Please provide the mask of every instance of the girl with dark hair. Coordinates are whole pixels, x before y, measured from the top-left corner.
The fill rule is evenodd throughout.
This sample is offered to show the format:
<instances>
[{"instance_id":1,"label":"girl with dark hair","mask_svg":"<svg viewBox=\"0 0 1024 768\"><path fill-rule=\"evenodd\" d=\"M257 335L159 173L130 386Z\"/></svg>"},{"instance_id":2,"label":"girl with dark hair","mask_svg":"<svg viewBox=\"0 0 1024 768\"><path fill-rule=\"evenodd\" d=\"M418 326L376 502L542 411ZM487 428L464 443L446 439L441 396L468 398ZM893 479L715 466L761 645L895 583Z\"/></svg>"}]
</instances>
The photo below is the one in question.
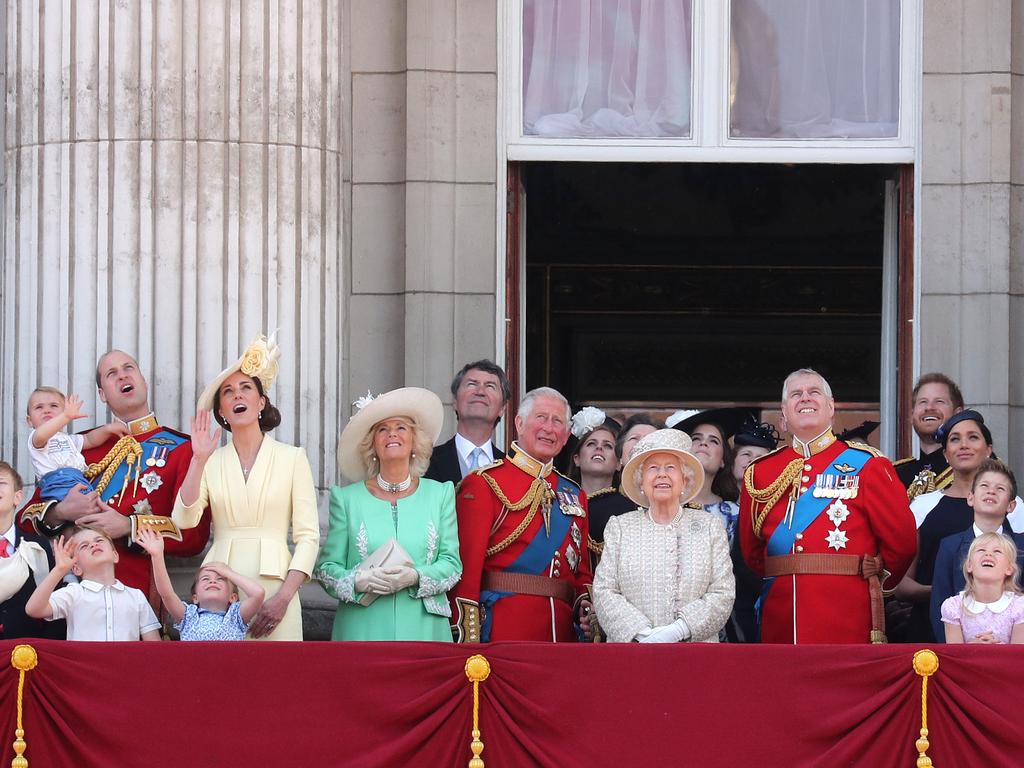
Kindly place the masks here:
<instances>
[{"instance_id":1,"label":"girl with dark hair","mask_svg":"<svg viewBox=\"0 0 1024 768\"><path fill-rule=\"evenodd\" d=\"M216 377L199 398L197 415L192 423L192 460L177 497L172 518L182 529L196 526L207 506L211 509L214 531L212 544L204 562L223 562L239 573L258 582L268 596L250 623L250 637L277 640L302 640L302 621L298 590L313 572L319 547L319 520L316 495L308 460L303 448L279 443L267 434L281 423L281 415L266 395L277 373L280 350L274 340L259 335L239 360ZM221 429L210 430L212 418L231 434L231 442L219 448ZM287 546L290 528L294 545L294 555Z\"/></svg>"}]
</instances>

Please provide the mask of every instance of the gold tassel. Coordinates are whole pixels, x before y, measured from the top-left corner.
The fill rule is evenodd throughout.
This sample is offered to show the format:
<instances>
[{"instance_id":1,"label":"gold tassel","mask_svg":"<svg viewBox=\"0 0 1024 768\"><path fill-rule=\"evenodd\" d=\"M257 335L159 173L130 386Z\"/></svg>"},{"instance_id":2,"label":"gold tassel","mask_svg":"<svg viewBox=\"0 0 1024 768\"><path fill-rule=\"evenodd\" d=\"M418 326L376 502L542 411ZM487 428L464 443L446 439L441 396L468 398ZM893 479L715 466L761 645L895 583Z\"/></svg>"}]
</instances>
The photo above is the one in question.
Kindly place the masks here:
<instances>
[{"instance_id":1,"label":"gold tassel","mask_svg":"<svg viewBox=\"0 0 1024 768\"><path fill-rule=\"evenodd\" d=\"M489 677L490 667L488 660L482 655L477 654L468 658L465 667L465 673L468 679L473 685L473 719L472 738L470 746L473 755L468 764L468 768L484 768L484 761L480 756L485 746L480 739L479 720L479 684Z\"/></svg>"},{"instance_id":2,"label":"gold tassel","mask_svg":"<svg viewBox=\"0 0 1024 768\"><path fill-rule=\"evenodd\" d=\"M920 730L920 735L915 744L919 754L916 762L917 768L933 768L933 763L926 753L930 745L928 738L929 732L927 726L927 688L928 678L939 669L939 661L937 656L931 649L924 649L915 653L913 659L913 669L922 679L921 710L922 726Z\"/></svg>"},{"instance_id":3,"label":"gold tassel","mask_svg":"<svg viewBox=\"0 0 1024 768\"><path fill-rule=\"evenodd\" d=\"M19 670L19 680L17 698L17 718L15 734L16 738L13 744L13 748L16 754L11 763L12 768L28 768L28 760L23 755L27 747L24 737L23 723L22 719L23 713L23 695L26 672L35 668L38 662L37 654L33 646L21 644L14 647L11 656L11 663L13 667Z\"/></svg>"}]
</instances>

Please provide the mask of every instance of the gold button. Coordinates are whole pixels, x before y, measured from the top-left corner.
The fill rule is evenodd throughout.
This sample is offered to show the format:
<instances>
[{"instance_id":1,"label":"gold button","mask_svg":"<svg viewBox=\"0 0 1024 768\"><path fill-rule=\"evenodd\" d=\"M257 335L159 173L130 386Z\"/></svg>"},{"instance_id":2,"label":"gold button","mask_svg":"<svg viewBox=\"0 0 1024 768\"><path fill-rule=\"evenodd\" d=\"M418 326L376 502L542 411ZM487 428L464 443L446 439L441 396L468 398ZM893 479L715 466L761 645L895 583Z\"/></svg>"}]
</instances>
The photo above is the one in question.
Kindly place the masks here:
<instances>
[{"instance_id":1,"label":"gold button","mask_svg":"<svg viewBox=\"0 0 1024 768\"><path fill-rule=\"evenodd\" d=\"M802 482L805 484L809 482L809 477L806 475L805 474L802 478Z\"/></svg>"},{"instance_id":2,"label":"gold button","mask_svg":"<svg viewBox=\"0 0 1024 768\"><path fill-rule=\"evenodd\" d=\"M803 549L805 549L801 546L799 545L795 547L795 551L798 552L803 552Z\"/></svg>"},{"instance_id":3,"label":"gold button","mask_svg":"<svg viewBox=\"0 0 1024 768\"><path fill-rule=\"evenodd\" d=\"M797 540L801 540L803 538L803 534L802 533L798 533L794 536Z\"/></svg>"}]
</instances>

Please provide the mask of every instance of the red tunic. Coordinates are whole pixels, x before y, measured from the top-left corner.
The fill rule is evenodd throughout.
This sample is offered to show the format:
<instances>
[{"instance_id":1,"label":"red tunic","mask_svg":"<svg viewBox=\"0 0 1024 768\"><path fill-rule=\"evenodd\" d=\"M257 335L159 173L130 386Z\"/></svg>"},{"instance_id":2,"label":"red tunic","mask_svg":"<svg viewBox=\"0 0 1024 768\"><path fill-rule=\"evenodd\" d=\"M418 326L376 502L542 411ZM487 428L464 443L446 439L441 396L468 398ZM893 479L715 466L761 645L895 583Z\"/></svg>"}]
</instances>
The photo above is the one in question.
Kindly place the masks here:
<instances>
[{"instance_id":1,"label":"red tunic","mask_svg":"<svg viewBox=\"0 0 1024 768\"><path fill-rule=\"evenodd\" d=\"M549 542L554 554L531 567L524 567L524 552L531 543L548 544L543 517L539 510L521 535L500 551L488 556L486 550L508 538L527 515L529 508L508 512L483 475L493 478L509 501L515 505L528 491L535 477L506 459L467 476L459 486L456 501L463 575L450 595L454 604L459 597L479 605L481 598L481 580L485 572L527 572L569 584L576 599L588 592L592 579L587 550L588 531L585 496L576 484L552 471L544 480L554 492L571 490L585 514L569 515L559 507L551 513L568 517L568 529L558 542ZM527 594L510 594L490 603L485 589L482 620L484 641L511 640L574 641L574 606L560 599Z\"/></svg>"},{"instance_id":2,"label":"red tunic","mask_svg":"<svg viewBox=\"0 0 1024 768\"><path fill-rule=\"evenodd\" d=\"M886 585L893 586L902 578L916 552L916 528L905 491L889 459L873 455L860 470L857 496L843 501L851 514L838 526L828 516L826 506L794 542L790 552L871 555L881 555L885 569L893 573ZM804 574L777 576L761 608L761 640L768 643L865 643L870 641L871 619L868 584L861 576ZM764 575L767 542L785 517L790 494L786 492L767 513L759 536L755 535L753 527L752 501L745 487L741 494L739 528L743 555L750 568L759 575ZM791 461L802 457L790 446L756 460L747 470L755 489L764 489L777 478ZM849 446L838 440L805 461L800 479L801 494L815 487L815 479ZM846 535L845 546L830 546L828 534L839 527Z\"/></svg>"},{"instance_id":3,"label":"red tunic","mask_svg":"<svg viewBox=\"0 0 1024 768\"><path fill-rule=\"evenodd\" d=\"M140 469L140 480L136 485L134 469L127 486L112 483L101 496L111 506L124 516L140 513L170 517L178 491L183 481L192 457L191 445L187 435L159 425L155 429L135 435L143 450ZM127 539L119 539L114 543L119 555L115 576L126 585L142 590L145 595L151 595L151 566L148 554L136 546L129 547ZM208 509L197 528L182 531L183 540L179 542L169 538L165 539L165 554L172 557L188 557L202 552L208 540L210 527L210 514ZM82 452L87 465L101 461L121 438L113 437L102 445ZM38 485L34 495L19 516L19 525L25 531L34 531L33 522L25 517L25 512L40 502ZM153 457L164 459L163 466L146 466L146 459ZM152 473L159 477L159 488L155 480L143 482L144 477Z\"/></svg>"}]
</instances>

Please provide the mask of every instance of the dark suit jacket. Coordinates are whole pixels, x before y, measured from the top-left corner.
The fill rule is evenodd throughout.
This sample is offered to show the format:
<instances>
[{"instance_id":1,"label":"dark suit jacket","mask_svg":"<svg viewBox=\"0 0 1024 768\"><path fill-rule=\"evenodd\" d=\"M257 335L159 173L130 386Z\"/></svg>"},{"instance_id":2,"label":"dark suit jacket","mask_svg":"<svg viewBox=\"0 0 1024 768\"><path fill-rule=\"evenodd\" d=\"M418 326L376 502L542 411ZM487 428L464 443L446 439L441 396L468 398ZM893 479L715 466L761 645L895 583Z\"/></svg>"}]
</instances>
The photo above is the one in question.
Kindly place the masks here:
<instances>
[{"instance_id":1,"label":"dark suit jacket","mask_svg":"<svg viewBox=\"0 0 1024 768\"><path fill-rule=\"evenodd\" d=\"M424 477L440 482L450 481L457 486L462 480L461 470L455 443L454 435L450 440L435 447L433 451L428 469ZM492 451L495 460L504 458L505 454L492 444Z\"/></svg>"},{"instance_id":2,"label":"dark suit jacket","mask_svg":"<svg viewBox=\"0 0 1024 768\"><path fill-rule=\"evenodd\" d=\"M964 590L966 585L963 568L969 548L975 538L973 526L965 531L941 539L935 564L930 605L930 617L935 637L937 642L944 642L945 635L943 623L941 619L941 606L944 601ZM1018 548L1018 567L1024 571L1024 534L1013 533L1008 523L1004 522L1002 532L1010 536Z\"/></svg>"},{"instance_id":3,"label":"dark suit jacket","mask_svg":"<svg viewBox=\"0 0 1024 768\"><path fill-rule=\"evenodd\" d=\"M25 612L25 605L36 588L36 581L30 573L22 588L10 598L0 604L0 625L3 629L0 633L0 639L10 639L28 637L64 639L66 632L66 625L64 621L48 622L28 617ZM50 543L46 537L33 533L24 533L15 526L16 548L24 540L36 542L43 548L47 556L48 566L52 569L55 563Z\"/></svg>"}]
</instances>

